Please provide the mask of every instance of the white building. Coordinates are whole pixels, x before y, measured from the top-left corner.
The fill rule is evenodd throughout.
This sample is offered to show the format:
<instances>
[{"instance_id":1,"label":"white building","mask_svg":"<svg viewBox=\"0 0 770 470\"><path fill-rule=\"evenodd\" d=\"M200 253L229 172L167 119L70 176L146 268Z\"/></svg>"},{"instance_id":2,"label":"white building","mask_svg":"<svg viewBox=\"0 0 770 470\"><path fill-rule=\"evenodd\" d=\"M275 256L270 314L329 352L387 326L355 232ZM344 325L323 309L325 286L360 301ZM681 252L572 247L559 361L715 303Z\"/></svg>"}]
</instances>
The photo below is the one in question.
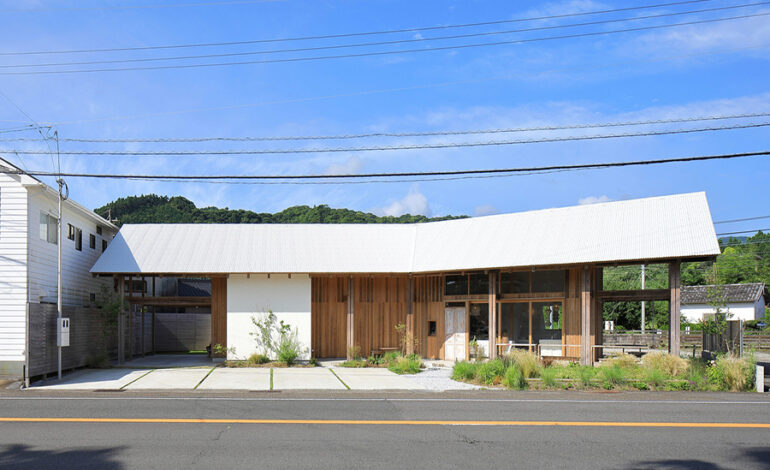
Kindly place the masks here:
<instances>
[{"instance_id":1,"label":"white building","mask_svg":"<svg viewBox=\"0 0 770 470\"><path fill-rule=\"evenodd\" d=\"M57 226L58 204L58 191L37 179L24 174L18 174L20 169L0 158L0 377L21 377L29 357L28 350L37 346L29 343L29 313L31 305L57 302L57 285L58 233ZM63 305L73 307L92 305L105 281L92 277L89 270L119 230L116 226L90 210L71 200L66 200L64 204L62 252Z\"/></svg>"},{"instance_id":2,"label":"white building","mask_svg":"<svg viewBox=\"0 0 770 470\"><path fill-rule=\"evenodd\" d=\"M763 318L765 314L764 283L749 283L745 284L731 284L720 286L709 285L703 286L684 286L681 290L681 309L682 321L687 321L693 323L701 321L706 315L715 313L712 299L722 298L724 303L723 311L729 312L729 319L749 321Z\"/></svg>"}]
</instances>

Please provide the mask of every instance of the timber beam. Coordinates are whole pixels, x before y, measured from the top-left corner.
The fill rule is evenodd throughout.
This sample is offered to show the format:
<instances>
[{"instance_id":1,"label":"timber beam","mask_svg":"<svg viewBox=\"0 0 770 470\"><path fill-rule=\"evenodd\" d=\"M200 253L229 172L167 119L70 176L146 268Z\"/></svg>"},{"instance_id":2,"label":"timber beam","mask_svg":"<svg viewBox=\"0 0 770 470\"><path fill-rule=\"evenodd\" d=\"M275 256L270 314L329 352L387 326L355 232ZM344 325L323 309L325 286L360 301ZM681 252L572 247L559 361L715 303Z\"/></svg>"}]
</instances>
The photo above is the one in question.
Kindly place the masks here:
<instances>
[{"instance_id":1,"label":"timber beam","mask_svg":"<svg viewBox=\"0 0 770 470\"><path fill-rule=\"evenodd\" d=\"M669 289L648 289L644 290L606 290L598 291L596 294L599 299L604 302L613 301L623 302L628 301L669 301L671 294Z\"/></svg>"}]
</instances>

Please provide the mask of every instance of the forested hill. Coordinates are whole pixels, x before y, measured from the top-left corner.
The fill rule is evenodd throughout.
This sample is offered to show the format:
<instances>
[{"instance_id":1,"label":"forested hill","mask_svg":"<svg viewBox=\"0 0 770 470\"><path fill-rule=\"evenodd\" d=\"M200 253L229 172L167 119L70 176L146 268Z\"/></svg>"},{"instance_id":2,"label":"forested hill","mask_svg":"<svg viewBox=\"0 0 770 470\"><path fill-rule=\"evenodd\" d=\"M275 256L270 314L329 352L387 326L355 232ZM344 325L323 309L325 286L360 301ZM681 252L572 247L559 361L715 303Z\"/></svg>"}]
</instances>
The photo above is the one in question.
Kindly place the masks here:
<instances>
[{"instance_id":1,"label":"forested hill","mask_svg":"<svg viewBox=\"0 0 770 470\"><path fill-rule=\"evenodd\" d=\"M109 214L113 219L117 219L116 225L150 223L282 223L410 223L437 221L468 217L466 216L448 216L431 218L422 215L378 216L374 214L346 209L337 209L322 205L312 207L306 206L294 206L277 213L261 213L245 210L231 210L227 208L207 207L199 208L191 201L181 196L171 197L152 194L120 198L93 211L106 218Z\"/></svg>"}]
</instances>

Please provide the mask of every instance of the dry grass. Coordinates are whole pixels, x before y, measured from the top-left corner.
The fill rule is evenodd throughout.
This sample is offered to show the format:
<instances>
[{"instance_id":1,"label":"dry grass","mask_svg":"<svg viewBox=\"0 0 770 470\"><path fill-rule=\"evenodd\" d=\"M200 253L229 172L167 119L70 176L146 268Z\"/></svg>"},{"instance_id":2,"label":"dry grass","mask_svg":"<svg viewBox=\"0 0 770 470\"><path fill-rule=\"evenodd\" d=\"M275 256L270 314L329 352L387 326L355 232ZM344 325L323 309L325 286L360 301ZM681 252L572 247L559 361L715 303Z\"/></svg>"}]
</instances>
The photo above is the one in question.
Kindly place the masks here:
<instances>
[{"instance_id":1,"label":"dry grass","mask_svg":"<svg viewBox=\"0 0 770 470\"><path fill-rule=\"evenodd\" d=\"M637 358L630 354L625 353L621 354L614 355L608 359L607 363L610 365L617 365L622 368L627 369L634 369L637 365Z\"/></svg>"},{"instance_id":2,"label":"dry grass","mask_svg":"<svg viewBox=\"0 0 770 470\"><path fill-rule=\"evenodd\" d=\"M651 369L655 369L665 373L673 377L685 373L689 366L688 361L678 356L675 356L662 351L656 351L645 354L641 360L644 367L649 370Z\"/></svg>"},{"instance_id":3,"label":"dry grass","mask_svg":"<svg viewBox=\"0 0 770 470\"><path fill-rule=\"evenodd\" d=\"M509 353L505 355L504 362L508 365L516 365L524 378L532 378L537 376L542 366L542 363L539 357L535 354L531 352L523 350L514 349Z\"/></svg>"},{"instance_id":4,"label":"dry grass","mask_svg":"<svg viewBox=\"0 0 770 470\"><path fill-rule=\"evenodd\" d=\"M717 382L721 381L721 387L730 391L743 391L747 389L750 381L750 375L752 372L750 363L744 359L732 355L719 357L712 368L710 375Z\"/></svg>"}]
</instances>

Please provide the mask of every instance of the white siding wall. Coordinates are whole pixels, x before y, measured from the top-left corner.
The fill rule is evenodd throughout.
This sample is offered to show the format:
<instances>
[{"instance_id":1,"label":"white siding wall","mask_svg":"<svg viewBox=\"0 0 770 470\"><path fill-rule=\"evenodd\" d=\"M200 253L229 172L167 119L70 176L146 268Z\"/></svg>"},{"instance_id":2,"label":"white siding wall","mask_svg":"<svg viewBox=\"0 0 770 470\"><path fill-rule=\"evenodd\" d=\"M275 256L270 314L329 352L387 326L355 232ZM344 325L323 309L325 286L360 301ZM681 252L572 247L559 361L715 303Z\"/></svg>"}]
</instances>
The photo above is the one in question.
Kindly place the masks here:
<instances>
[{"instance_id":1,"label":"white siding wall","mask_svg":"<svg viewBox=\"0 0 770 470\"><path fill-rule=\"evenodd\" d=\"M269 309L276 315L277 319L297 328L299 340L304 351L302 358L307 360L310 356L311 340L311 281L309 275L292 275L290 279L285 275L252 275L249 279L244 275L231 275L227 282L227 337L228 347L235 347L235 354L228 354L228 359L245 359L256 351L256 343L249 333L255 331L251 318L255 316L265 315Z\"/></svg>"},{"instance_id":2,"label":"white siding wall","mask_svg":"<svg viewBox=\"0 0 770 470\"><path fill-rule=\"evenodd\" d=\"M27 267L27 193L24 187L20 184L18 176L0 174L0 362L24 361L25 345L26 313ZM6 372L0 364L0 375Z\"/></svg>"},{"instance_id":3,"label":"white siding wall","mask_svg":"<svg viewBox=\"0 0 770 470\"><path fill-rule=\"evenodd\" d=\"M757 309L754 303L745 302L747 303L729 303L727 306L731 315L728 319L735 320L754 320L760 318L757 314ZM702 320L704 313L713 313L714 309L711 305L705 304L688 304L686 305L681 305L681 313L682 319L693 323Z\"/></svg>"},{"instance_id":4,"label":"white siding wall","mask_svg":"<svg viewBox=\"0 0 770 470\"><path fill-rule=\"evenodd\" d=\"M92 277L89 271L102 252L102 240L106 239L109 243L116 233L104 225L102 235L97 235L95 222L65 203L62 241L62 266L63 301L64 305L81 306L89 305L89 293L100 294L100 285L111 286L112 281ZM30 303L49 302L57 302L57 280L58 246L41 239L39 227L40 212L44 211L56 217L58 210L58 202L55 196L45 193L39 188L29 188L29 195L29 299ZM82 251L75 250L75 241L67 238L67 223L82 229ZM89 246L89 233L96 236L96 244L94 250Z\"/></svg>"}]
</instances>

